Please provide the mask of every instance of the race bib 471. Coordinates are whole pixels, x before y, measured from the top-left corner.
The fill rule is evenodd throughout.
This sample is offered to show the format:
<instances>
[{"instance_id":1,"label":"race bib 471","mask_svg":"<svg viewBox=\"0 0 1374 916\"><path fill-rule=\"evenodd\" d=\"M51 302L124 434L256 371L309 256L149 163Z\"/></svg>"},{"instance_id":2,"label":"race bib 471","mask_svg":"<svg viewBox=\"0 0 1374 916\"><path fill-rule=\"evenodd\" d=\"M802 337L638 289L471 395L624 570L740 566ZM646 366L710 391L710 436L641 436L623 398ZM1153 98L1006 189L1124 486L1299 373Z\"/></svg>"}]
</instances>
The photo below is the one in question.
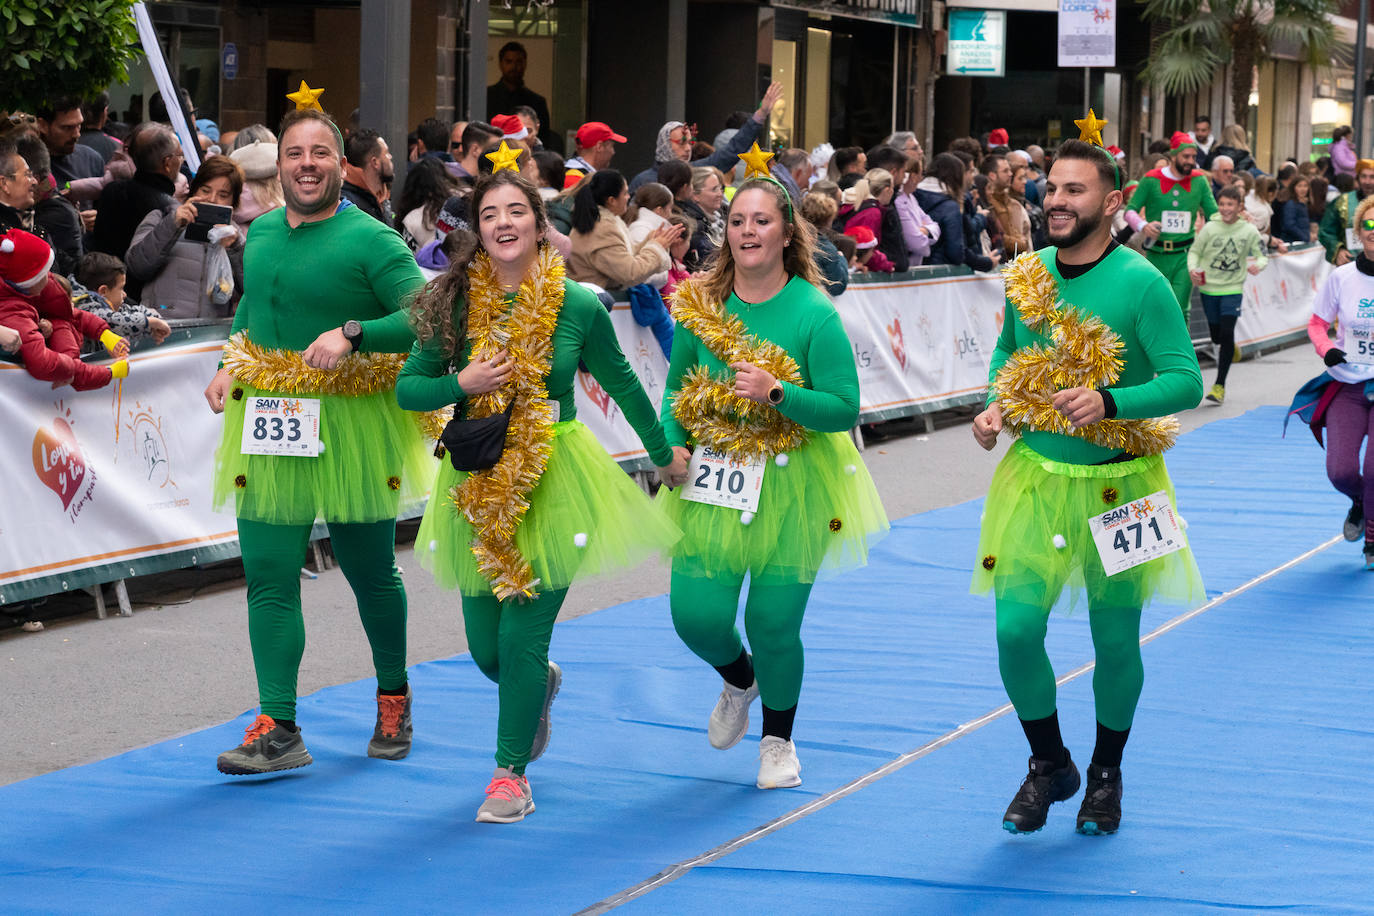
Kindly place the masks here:
<instances>
[{"instance_id":1,"label":"race bib 471","mask_svg":"<svg viewBox=\"0 0 1374 916\"><path fill-rule=\"evenodd\" d=\"M1125 503L1089 518L1089 525L1106 574L1112 576L1141 564L1183 549L1185 542L1176 515L1164 490L1145 497Z\"/></svg>"}]
</instances>

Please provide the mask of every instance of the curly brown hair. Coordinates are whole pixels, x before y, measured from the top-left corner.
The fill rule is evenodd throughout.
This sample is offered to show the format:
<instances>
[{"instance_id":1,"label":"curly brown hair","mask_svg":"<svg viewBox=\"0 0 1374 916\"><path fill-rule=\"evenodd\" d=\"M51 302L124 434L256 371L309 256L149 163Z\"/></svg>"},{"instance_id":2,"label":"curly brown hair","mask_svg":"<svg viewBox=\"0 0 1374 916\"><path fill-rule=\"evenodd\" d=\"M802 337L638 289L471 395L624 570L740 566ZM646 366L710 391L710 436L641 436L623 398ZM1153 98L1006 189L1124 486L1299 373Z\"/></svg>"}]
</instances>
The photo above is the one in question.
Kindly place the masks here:
<instances>
[{"instance_id":1,"label":"curly brown hair","mask_svg":"<svg viewBox=\"0 0 1374 916\"><path fill-rule=\"evenodd\" d=\"M479 233L469 228L459 228L447 234L441 247L449 262L448 268L424 286L416 296L410 308L410 321L418 342L423 344L436 337L442 342L444 356L451 357L460 352L462 342L466 337L467 313L466 297L469 287L468 267L478 251L483 250ZM538 190L518 173L512 170L504 170L479 177L467 202L469 223L475 224L484 197L497 187L508 185L516 187L526 198L534 215L540 245L547 244L542 236L549 226L548 217Z\"/></svg>"},{"instance_id":2,"label":"curly brown hair","mask_svg":"<svg viewBox=\"0 0 1374 916\"><path fill-rule=\"evenodd\" d=\"M775 180L754 178L741 185L732 199L726 218L728 226L730 211L745 192L759 190L769 195L784 220L787 231L786 237L790 244L783 248L783 266L789 277L799 276L809 284L824 289L824 281L814 260L815 242L815 231L808 220L795 218L792 214L792 205L787 191ZM709 268L698 282L711 301L724 302L733 292L735 270L732 252L727 239L721 245L711 260Z\"/></svg>"}]
</instances>

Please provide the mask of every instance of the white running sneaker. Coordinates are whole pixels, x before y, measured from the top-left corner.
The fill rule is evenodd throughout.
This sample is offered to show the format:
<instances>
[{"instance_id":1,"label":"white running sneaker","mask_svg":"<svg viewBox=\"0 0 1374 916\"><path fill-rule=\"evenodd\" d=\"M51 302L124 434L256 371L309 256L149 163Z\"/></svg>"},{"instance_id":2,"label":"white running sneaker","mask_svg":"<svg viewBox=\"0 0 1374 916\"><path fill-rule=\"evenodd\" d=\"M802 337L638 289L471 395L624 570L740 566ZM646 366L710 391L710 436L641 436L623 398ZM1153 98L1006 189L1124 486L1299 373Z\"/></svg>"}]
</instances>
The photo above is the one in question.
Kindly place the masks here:
<instances>
[{"instance_id":1,"label":"white running sneaker","mask_svg":"<svg viewBox=\"0 0 1374 916\"><path fill-rule=\"evenodd\" d=\"M729 749L740 741L747 731L749 722L749 706L759 695L757 680L748 689L739 689L725 681L717 703L710 716L708 727L708 735L711 745L718 749Z\"/></svg>"},{"instance_id":2,"label":"white running sneaker","mask_svg":"<svg viewBox=\"0 0 1374 916\"><path fill-rule=\"evenodd\" d=\"M498 767L486 791L487 798L478 811L476 821L482 823L512 823L520 821L535 810L529 781L524 775L516 776L507 768Z\"/></svg>"},{"instance_id":3,"label":"white running sneaker","mask_svg":"<svg viewBox=\"0 0 1374 916\"><path fill-rule=\"evenodd\" d=\"M762 737L759 750L760 764L756 786L761 789L789 788L801 785L800 765L793 742L772 735Z\"/></svg>"}]
</instances>

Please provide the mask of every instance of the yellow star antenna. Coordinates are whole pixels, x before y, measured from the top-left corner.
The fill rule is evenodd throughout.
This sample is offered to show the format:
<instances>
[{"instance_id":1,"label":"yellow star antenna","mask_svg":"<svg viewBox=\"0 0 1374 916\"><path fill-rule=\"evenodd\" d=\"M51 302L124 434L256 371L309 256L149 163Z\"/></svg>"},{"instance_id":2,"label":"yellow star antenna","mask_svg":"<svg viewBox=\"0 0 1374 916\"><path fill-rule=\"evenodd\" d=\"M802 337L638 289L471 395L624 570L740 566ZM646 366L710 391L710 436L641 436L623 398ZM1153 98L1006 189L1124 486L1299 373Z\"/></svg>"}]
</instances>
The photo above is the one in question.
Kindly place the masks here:
<instances>
[{"instance_id":1,"label":"yellow star antenna","mask_svg":"<svg viewBox=\"0 0 1374 916\"><path fill-rule=\"evenodd\" d=\"M1097 146L1104 146L1101 131L1109 122L1105 119L1098 119L1091 107L1086 117L1082 119L1075 119L1074 123L1081 130L1079 139Z\"/></svg>"},{"instance_id":2,"label":"yellow star antenna","mask_svg":"<svg viewBox=\"0 0 1374 916\"><path fill-rule=\"evenodd\" d=\"M499 172L504 169L508 169L519 172L518 159L525 150L521 148L510 148L505 140L501 140L500 148L484 156L493 163L493 174Z\"/></svg>"},{"instance_id":3,"label":"yellow star antenna","mask_svg":"<svg viewBox=\"0 0 1374 916\"><path fill-rule=\"evenodd\" d=\"M757 142L754 142L750 150L740 155L740 159L746 163L746 169L745 180L756 177L766 178L771 177L768 162L774 155L770 152L765 152L761 150Z\"/></svg>"},{"instance_id":4,"label":"yellow star antenna","mask_svg":"<svg viewBox=\"0 0 1374 916\"><path fill-rule=\"evenodd\" d=\"M312 89L303 79L298 90L287 94L287 99L295 103L296 111L307 110L315 110L323 113L323 109L318 100L325 90L321 89Z\"/></svg>"}]
</instances>

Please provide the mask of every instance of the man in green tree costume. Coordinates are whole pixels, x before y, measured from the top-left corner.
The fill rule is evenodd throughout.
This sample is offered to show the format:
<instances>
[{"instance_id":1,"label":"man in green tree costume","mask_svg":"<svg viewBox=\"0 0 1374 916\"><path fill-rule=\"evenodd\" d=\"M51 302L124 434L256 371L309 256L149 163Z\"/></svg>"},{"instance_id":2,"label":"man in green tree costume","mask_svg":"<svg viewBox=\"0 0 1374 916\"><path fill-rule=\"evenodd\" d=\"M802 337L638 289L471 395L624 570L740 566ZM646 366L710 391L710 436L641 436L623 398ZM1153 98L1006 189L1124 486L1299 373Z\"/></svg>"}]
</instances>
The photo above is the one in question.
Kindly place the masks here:
<instances>
[{"instance_id":1,"label":"man in green tree costume","mask_svg":"<svg viewBox=\"0 0 1374 916\"><path fill-rule=\"evenodd\" d=\"M1186 320L1190 309L1192 286L1187 264L1187 250L1194 241L1196 230L1218 211L1207 175L1196 171L1197 149L1195 142L1184 132L1175 132L1171 140L1170 165L1150 171L1140 180L1127 206L1126 221L1134 230L1145 235L1145 256L1168 280ZM1201 221L1196 217L1199 210L1204 213Z\"/></svg>"},{"instance_id":2,"label":"man in green tree costume","mask_svg":"<svg viewBox=\"0 0 1374 916\"><path fill-rule=\"evenodd\" d=\"M1327 259L1336 266L1340 266L1354 259L1362 250L1357 230L1353 223L1353 216L1361 200L1374 194L1374 159L1360 159L1356 166L1356 188L1339 196L1325 209L1319 228L1319 240L1326 252Z\"/></svg>"}]
</instances>

